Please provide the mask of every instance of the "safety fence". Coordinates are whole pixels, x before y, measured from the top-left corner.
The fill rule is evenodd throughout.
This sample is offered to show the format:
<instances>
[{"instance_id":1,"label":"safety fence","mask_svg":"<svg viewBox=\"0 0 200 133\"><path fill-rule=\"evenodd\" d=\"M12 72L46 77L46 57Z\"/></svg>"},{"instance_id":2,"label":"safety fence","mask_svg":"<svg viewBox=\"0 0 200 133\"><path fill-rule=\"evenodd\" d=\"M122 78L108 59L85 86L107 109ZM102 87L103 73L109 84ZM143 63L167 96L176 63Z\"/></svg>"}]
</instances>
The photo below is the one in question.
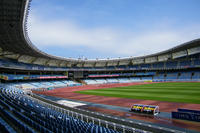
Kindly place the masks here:
<instances>
[{"instance_id":1,"label":"safety fence","mask_svg":"<svg viewBox=\"0 0 200 133\"><path fill-rule=\"evenodd\" d=\"M164 127L161 127L156 125L148 124L131 120L129 120L119 117L107 115L102 113L94 112L78 108L73 108L69 107L59 104L47 99L41 97L35 94L34 93L31 97L39 103L57 111L61 112L68 115L84 121L90 123L91 123L108 128L124 133L142 133L153 132L172 133L182 133L182 131L177 130Z\"/></svg>"}]
</instances>

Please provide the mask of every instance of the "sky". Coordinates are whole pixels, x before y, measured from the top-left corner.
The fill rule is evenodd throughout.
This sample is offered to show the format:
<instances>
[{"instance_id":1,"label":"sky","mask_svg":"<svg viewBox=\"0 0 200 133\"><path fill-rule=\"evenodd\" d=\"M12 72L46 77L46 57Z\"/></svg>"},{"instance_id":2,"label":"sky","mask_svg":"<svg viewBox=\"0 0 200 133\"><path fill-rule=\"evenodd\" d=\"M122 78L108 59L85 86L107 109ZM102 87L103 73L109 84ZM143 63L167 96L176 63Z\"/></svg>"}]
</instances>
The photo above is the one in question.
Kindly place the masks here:
<instances>
[{"instance_id":1,"label":"sky","mask_svg":"<svg viewBox=\"0 0 200 133\"><path fill-rule=\"evenodd\" d=\"M33 44L39 49L49 54L70 58L75 58L90 59L136 57L151 54L165 50L186 42L196 39L200 37L200 0L32 0L28 20L28 35Z\"/></svg>"}]
</instances>

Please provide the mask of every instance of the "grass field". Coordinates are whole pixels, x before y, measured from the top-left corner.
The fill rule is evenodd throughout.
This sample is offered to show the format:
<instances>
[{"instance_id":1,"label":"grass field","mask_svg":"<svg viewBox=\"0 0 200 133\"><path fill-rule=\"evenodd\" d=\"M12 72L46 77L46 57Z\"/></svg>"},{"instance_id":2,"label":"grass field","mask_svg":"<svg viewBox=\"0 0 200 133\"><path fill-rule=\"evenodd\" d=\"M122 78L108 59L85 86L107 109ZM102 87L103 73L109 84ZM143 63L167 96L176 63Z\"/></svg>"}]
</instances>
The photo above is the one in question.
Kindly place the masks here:
<instances>
[{"instance_id":1,"label":"grass field","mask_svg":"<svg viewBox=\"0 0 200 133\"><path fill-rule=\"evenodd\" d=\"M193 83L188 82L184 83L180 82L182 83L156 83L150 84L138 85L123 87L110 88L102 89L88 90L80 91L76 91L76 93L86 94L91 95L95 95L113 97L127 98L134 99L153 100L161 101L178 102L189 103L193 103L200 104L200 83L197 82Z\"/></svg>"}]
</instances>

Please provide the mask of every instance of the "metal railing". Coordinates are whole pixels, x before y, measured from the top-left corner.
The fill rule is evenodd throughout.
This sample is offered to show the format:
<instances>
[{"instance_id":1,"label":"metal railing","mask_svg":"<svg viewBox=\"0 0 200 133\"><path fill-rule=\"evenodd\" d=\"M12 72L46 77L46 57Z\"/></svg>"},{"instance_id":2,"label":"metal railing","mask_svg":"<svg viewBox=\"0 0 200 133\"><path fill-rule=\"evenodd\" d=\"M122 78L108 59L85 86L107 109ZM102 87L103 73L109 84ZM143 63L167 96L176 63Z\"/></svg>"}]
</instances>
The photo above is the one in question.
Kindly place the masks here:
<instances>
[{"instance_id":1,"label":"metal railing","mask_svg":"<svg viewBox=\"0 0 200 133\"><path fill-rule=\"evenodd\" d=\"M38 99L38 98L34 93L31 98L38 103L54 110L62 113L75 118L79 119L88 123L91 123L96 125L105 127L119 132L126 133L146 133L148 132L140 129L134 128L127 126L123 125L123 123L119 124L114 122L106 121L108 120L103 120L99 118L93 117L95 116L86 115L85 113L88 113L102 115L102 114L89 111L77 108L72 108L78 110L79 112L76 112L73 110L66 109L47 102L42 101L44 100ZM84 113L80 113L80 112L86 112ZM104 114L103 116L105 116Z\"/></svg>"},{"instance_id":2,"label":"metal railing","mask_svg":"<svg viewBox=\"0 0 200 133\"><path fill-rule=\"evenodd\" d=\"M90 111L78 108L73 108L59 104L50 100L43 98L33 93L31 97L39 103L48 107L52 109L60 112L65 114L82 120L89 123L93 123L100 126L107 127L114 130L125 133L134 133L151 132L170 133L181 133L184 131L181 131L165 127L145 123L132 120L129 120L121 117L113 116L97 112Z\"/></svg>"}]
</instances>

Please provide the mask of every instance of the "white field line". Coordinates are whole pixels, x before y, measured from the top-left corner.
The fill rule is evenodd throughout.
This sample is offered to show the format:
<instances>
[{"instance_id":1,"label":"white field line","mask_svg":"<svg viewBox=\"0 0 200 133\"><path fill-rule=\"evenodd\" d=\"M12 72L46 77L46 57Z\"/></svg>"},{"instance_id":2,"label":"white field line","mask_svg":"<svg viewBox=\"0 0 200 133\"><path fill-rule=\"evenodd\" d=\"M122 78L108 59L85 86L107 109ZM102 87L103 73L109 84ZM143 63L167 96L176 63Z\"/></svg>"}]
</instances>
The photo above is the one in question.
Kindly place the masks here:
<instances>
[{"instance_id":1,"label":"white field line","mask_svg":"<svg viewBox=\"0 0 200 133\"><path fill-rule=\"evenodd\" d=\"M56 102L59 104L64 105L70 107L76 107L86 105L86 104L75 102L64 100L60 100Z\"/></svg>"}]
</instances>

